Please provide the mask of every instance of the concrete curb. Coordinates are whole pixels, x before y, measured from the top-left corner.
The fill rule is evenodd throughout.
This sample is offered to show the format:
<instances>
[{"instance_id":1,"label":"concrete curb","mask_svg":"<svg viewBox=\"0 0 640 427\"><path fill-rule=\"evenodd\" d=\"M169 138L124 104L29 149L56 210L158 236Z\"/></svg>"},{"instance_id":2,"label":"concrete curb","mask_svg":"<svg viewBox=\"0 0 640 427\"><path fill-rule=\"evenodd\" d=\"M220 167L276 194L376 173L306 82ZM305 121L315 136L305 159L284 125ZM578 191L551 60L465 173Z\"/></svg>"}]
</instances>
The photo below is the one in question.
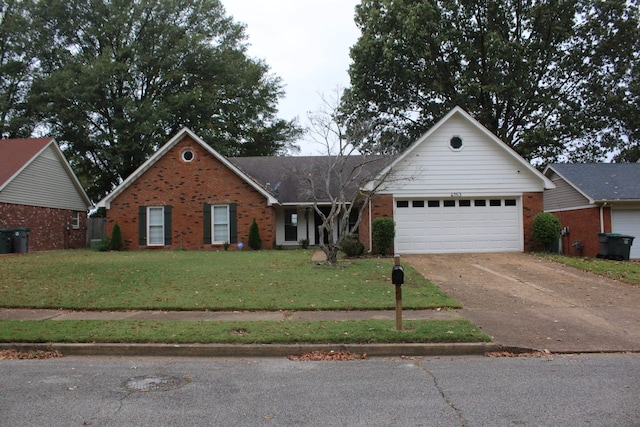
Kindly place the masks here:
<instances>
[{"instance_id":1,"label":"concrete curb","mask_svg":"<svg viewBox=\"0 0 640 427\"><path fill-rule=\"evenodd\" d=\"M8 343L0 345L0 350L14 350L22 352L41 351L58 351L64 356L108 356L117 357L121 356L134 357L237 357L241 358L256 357L284 357L316 351L347 351L357 354L366 354L370 357L431 356L447 356L482 355L486 353L504 350L501 346L494 343L481 343L389 344L291 344L284 345L272 344L255 345L249 344L134 344L108 343L72 344L60 343Z\"/></svg>"}]
</instances>

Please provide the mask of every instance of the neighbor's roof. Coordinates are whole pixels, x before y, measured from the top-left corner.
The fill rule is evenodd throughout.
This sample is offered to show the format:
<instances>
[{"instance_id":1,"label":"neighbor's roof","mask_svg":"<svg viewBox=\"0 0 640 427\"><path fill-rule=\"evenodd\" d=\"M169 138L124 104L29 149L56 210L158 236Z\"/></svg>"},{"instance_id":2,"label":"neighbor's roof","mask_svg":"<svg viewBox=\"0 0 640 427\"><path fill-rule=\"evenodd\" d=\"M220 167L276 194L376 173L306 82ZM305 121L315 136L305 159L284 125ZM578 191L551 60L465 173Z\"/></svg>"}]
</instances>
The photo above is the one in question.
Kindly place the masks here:
<instances>
[{"instance_id":1,"label":"neighbor's roof","mask_svg":"<svg viewBox=\"0 0 640 427\"><path fill-rule=\"evenodd\" d=\"M0 140L0 187L1 187L28 165L54 138L31 138L29 139L4 139Z\"/></svg>"},{"instance_id":2,"label":"neighbor's roof","mask_svg":"<svg viewBox=\"0 0 640 427\"><path fill-rule=\"evenodd\" d=\"M339 168L336 156L303 156L299 157L241 157L229 158L231 162L260 185L276 197L281 204L310 204L314 202L313 192L309 180L314 181L315 193L318 202L330 202L325 190L328 171L337 172L330 178L330 193L336 195L340 185L337 174ZM348 199L360 187L373 178L394 159L390 156L370 156L352 155L347 157L342 169L343 182L348 183L345 187Z\"/></svg>"},{"instance_id":3,"label":"neighbor's roof","mask_svg":"<svg viewBox=\"0 0 640 427\"><path fill-rule=\"evenodd\" d=\"M551 164L544 170L547 177L553 171L592 202L599 201L635 201L640 200L640 163L586 163L584 164Z\"/></svg>"},{"instance_id":4,"label":"neighbor's roof","mask_svg":"<svg viewBox=\"0 0 640 427\"><path fill-rule=\"evenodd\" d=\"M44 151L51 145L61 164L72 181L78 192L88 207L92 206L92 203L74 172L60 149L55 141L52 137L43 138L0 139L0 191L4 188L25 169Z\"/></svg>"}]
</instances>

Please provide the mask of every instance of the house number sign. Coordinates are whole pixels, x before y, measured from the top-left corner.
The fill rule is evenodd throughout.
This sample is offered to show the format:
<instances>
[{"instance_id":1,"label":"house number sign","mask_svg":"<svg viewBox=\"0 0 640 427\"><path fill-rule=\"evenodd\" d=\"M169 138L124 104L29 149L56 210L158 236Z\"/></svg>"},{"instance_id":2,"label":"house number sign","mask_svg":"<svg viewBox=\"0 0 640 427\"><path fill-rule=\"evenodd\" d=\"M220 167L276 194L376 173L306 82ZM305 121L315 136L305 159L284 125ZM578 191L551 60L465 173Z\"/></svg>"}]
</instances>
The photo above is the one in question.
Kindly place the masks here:
<instances>
[{"instance_id":1,"label":"house number sign","mask_svg":"<svg viewBox=\"0 0 640 427\"><path fill-rule=\"evenodd\" d=\"M460 192L452 192L451 195L451 197L461 197L462 195L462 193Z\"/></svg>"}]
</instances>

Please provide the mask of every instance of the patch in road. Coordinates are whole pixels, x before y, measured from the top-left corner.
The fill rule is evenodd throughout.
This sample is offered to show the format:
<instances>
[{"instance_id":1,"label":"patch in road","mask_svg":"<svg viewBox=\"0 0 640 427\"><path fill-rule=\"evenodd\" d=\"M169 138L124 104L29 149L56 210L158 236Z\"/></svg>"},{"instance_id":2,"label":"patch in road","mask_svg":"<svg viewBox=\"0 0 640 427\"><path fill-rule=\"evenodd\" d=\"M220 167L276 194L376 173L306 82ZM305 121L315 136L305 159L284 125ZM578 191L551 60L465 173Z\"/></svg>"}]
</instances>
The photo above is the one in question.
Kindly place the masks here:
<instances>
[{"instance_id":1,"label":"patch in road","mask_svg":"<svg viewBox=\"0 0 640 427\"><path fill-rule=\"evenodd\" d=\"M464 307L459 313L480 326L500 345L558 352L625 351L640 351L640 288L585 272L525 253L502 253L496 254L403 255L402 261L410 264L444 291L461 302Z\"/></svg>"}]
</instances>

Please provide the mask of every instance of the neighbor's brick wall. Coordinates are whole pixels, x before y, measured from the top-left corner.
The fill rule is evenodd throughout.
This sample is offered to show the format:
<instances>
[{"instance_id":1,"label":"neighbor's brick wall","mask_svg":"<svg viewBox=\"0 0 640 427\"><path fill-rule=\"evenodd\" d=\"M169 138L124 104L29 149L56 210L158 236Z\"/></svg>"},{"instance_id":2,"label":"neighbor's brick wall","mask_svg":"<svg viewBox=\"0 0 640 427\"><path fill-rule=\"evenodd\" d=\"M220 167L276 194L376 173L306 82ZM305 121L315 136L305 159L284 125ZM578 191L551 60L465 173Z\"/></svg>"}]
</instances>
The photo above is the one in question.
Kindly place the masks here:
<instances>
[{"instance_id":1,"label":"neighbor's brick wall","mask_svg":"<svg viewBox=\"0 0 640 427\"><path fill-rule=\"evenodd\" d=\"M562 237L563 253L568 255L594 257L599 254L600 246L597 233L601 230L600 219L600 211L599 207L594 207L590 208L556 212L552 212L560 221L562 227L569 227L569 234ZM611 211L609 207L604 207L603 214L604 232L611 232ZM583 245L581 252L572 246L576 241L580 241Z\"/></svg>"},{"instance_id":2,"label":"neighbor's brick wall","mask_svg":"<svg viewBox=\"0 0 640 427\"><path fill-rule=\"evenodd\" d=\"M275 239L276 228L274 208L268 206L264 197L200 146L187 136L169 151L149 170L140 177L112 202L107 214L107 234L111 235L113 226L116 222L121 226L125 249L130 250L140 249L138 231L138 206L172 206L172 244L164 248L180 249L220 249L222 245L205 245L203 234L203 204L237 204L237 220L238 240L248 249L247 243L250 225L255 217L258 224L263 248L272 249ZM187 163L182 161L180 152L189 147L195 154L194 161ZM232 250L238 246L232 245Z\"/></svg>"},{"instance_id":3,"label":"neighbor's brick wall","mask_svg":"<svg viewBox=\"0 0 640 427\"><path fill-rule=\"evenodd\" d=\"M393 218L393 195L383 194L373 196L371 203L371 213L372 221L380 217L386 217ZM373 248L370 247L369 242L370 230L369 209L367 208L363 213L362 219L359 228L359 238L365 247L365 251L371 250L375 251L375 242L373 242ZM391 253L394 253L393 245L390 249Z\"/></svg>"},{"instance_id":4,"label":"neighbor's brick wall","mask_svg":"<svg viewBox=\"0 0 640 427\"><path fill-rule=\"evenodd\" d=\"M87 217L83 211L80 216L80 229L72 229L73 211L69 210L22 205L0 203L0 228L29 228L29 252L46 250L82 248L86 246Z\"/></svg>"},{"instance_id":5,"label":"neighbor's brick wall","mask_svg":"<svg viewBox=\"0 0 640 427\"><path fill-rule=\"evenodd\" d=\"M523 216L523 224L524 250L525 252L529 251L542 250L533 237L533 221L536 215L543 212L543 192L527 192L522 194Z\"/></svg>"}]
</instances>

